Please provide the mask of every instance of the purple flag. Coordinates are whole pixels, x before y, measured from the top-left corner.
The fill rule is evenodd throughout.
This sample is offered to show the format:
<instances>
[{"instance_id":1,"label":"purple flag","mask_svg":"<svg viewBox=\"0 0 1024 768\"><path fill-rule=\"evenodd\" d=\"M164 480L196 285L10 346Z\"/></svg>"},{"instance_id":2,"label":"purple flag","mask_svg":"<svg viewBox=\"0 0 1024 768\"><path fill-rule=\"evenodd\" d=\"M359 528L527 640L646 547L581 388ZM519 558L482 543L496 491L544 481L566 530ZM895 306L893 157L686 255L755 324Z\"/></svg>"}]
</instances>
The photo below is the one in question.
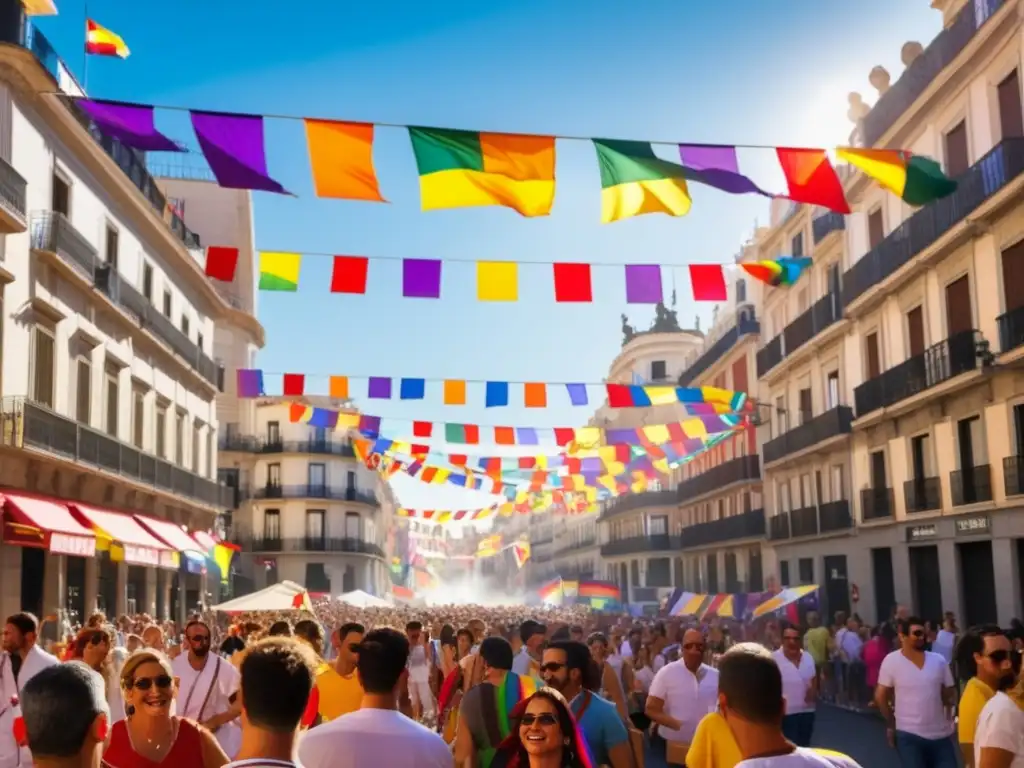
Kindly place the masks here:
<instances>
[{"instance_id":1,"label":"purple flag","mask_svg":"<svg viewBox=\"0 0 1024 768\"><path fill-rule=\"evenodd\" d=\"M361 414L358 429L359 432L366 437L371 438L378 438L381 426L381 418L376 416L362 415Z\"/></svg>"},{"instance_id":2,"label":"purple flag","mask_svg":"<svg viewBox=\"0 0 1024 768\"><path fill-rule=\"evenodd\" d=\"M763 191L749 178L739 172L737 152L735 147L722 145L694 145L680 144L679 149L681 161L688 171L685 178L714 187L722 191L733 194L755 193L771 197L769 193Z\"/></svg>"},{"instance_id":3,"label":"purple flag","mask_svg":"<svg viewBox=\"0 0 1024 768\"><path fill-rule=\"evenodd\" d=\"M625 270L625 275L627 303L657 304L663 300L661 269L659 265L626 265Z\"/></svg>"},{"instance_id":4,"label":"purple flag","mask_svg":"<svg viewBox=\"0 0 1024 768\"><path fill-rule=\"evenodd\" d=\"M154 106L85 99L78 99L77 104L92 120L103 134L117 140L125 146L143 151L160 151L181 152L185 149L161 133L154 126Z\"/></svg>"},{"instance_id":5,"label":"purple flag","mask_svg":"<svg viewBox=\"0 0 1024 768\"><path fill-rule=\"evenodd\" d=\"M266 163L263 117L255 115L191 111L191 120L204 155L220 186L227 188L246 189L288 194L282 186L268 175Z\"/></svg>"},{"instance_id":6,"label":"purple flag","mask_svg":"<svg viewBox=\"0 0 1024 768\"><path fill-rule=\"evenodd\" d=\"M441 261L425 259L403 259L403 297L410 298L427 298L436 299L440 298L441 284Z\"/></svg>"},{"instance_id":7,"label":"purple flag","mask_svg":"<svg viewBox=\"0 0 1024 768\"><path fill-rule=\"evenodd\" d=\"M237 396L241 398L256 398L264 395L263 372L259 369L237 369Z\"/></svg>"},{"instance_id":8,"label":"purple flag","mask_svg":"<svg viewBox=\"0 0 1024 768\"><path fill-rule=\"evenodd\" d=\"M588 394L586 384L578 383L566 383L566 388L571 402L573 406L584 406L588 404Z\"/></svg>"},{"instance_id":9,"label":"purple flag","mask_svg":"<svg viewBox=\"0 0 1024 768\"><path fill-rule=\"evenodd\" d=\"M368 397L372 399L390 399L392 394L392 381L390 377L369 377L368 390Z\"/></svg>"}]
</instances>

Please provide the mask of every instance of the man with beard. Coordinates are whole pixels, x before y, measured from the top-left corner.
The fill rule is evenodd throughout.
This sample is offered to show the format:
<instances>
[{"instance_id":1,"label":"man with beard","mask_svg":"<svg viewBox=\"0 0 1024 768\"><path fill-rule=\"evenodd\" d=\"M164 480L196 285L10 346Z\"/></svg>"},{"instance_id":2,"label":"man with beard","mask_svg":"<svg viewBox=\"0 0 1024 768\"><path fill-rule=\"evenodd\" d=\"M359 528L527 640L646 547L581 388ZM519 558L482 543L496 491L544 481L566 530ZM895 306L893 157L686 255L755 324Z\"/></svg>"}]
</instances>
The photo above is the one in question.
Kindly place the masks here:
<instances>
[{"instance_id":1,"label":"man with beard","mask_svg":"<svg viewBox=\"0 0 1024 768\"><path fill-rule=\"evenodd\" d=\"M881 665L874 701L888 724L887 734L890 744L897 749L905 766L934 768L957 768L956 750L951 736L953 729L951 713L955 697L954 680L943 656L925 650L926 640L924 622L915 616L898 621L901 648L887 655ZM895 711L890 703L895 696Z\"/></svg>"},{"instance_id":2,"label":"man with beard","mask_svg":"<svg viewBox=\"0 0 1024 768\"><path fill-rule=\"evenodd\" d=\"M12 726L18 705L18 699L27 682L44 669L57 665L59 660L39 648L36 643L39 623L34 615L22 612L8 617L3 632L3 651L0 655L0 768L9 768L33 765L29 748L19 747L13 736Z\"/></svg>"},{"instance_id":3,"label":"man with beard","mask_svg":"<svg viewBox=\"0 0 1024 768\"><path fill-rule=\"evenodd\" d=\"M216 654L211 654L211 630L205 622L195 619L186 624L185 636L188 652L173 660L172 667L175 677L178 681L177 715L196 721L214 733L225 753L232 759L237 755L241 741L241 732L237 720L240 713L240 705L236 700L240 682L240 672L231 664Z\"/></svg>"},{"instance_id":4,"label":"man with beard","mask_svg":"<svg viewBox=\"0 0 1024 768\"><path fill-rule=\"evenodd\" d=\"M985 625L969 629L961 639L956 648L956 659L961 676L968 678L958 705L958 739L966 768L973 768L975 732L981 711L998 691L1005 691L1012 687L1015 681L1015 675L1012 666L1012 647L1008 638L1001 628L995 625Z\"/></svg>"},{"instance_id":5,"label":"man with beard","mask_svg":"<svg viewBox=\"0 0 1024 768\"><path fill-rule=\"evenodd\" d=\"M632 768L633 762L628 731L615 705L592 691L598 687L598 670L587 646L580 642L566 640L552 642L543 653L541 671L545 685L557 689L567 700L590 750L594 765L607 765L613 768Z\"/></svg>"},{"instance_id":6,"label":"man with beard","mask_svg":"<svg viewBox=\"0 0 1024 768\"><path fill-rule=\"evenodd\" d=\"M1001 648L989 654L991 660L1001 671L997 684L998 690L984 707L978 719L974 740L973 765L982 768L989 766L1007 766L1011 768L1024 764L1024 712L1008 691L1015 688L1020 670L1020 657L1017 651L1011 650L1007 661L999 661L1006 658L1005 649Z\"/></svg>"}]
</instances>

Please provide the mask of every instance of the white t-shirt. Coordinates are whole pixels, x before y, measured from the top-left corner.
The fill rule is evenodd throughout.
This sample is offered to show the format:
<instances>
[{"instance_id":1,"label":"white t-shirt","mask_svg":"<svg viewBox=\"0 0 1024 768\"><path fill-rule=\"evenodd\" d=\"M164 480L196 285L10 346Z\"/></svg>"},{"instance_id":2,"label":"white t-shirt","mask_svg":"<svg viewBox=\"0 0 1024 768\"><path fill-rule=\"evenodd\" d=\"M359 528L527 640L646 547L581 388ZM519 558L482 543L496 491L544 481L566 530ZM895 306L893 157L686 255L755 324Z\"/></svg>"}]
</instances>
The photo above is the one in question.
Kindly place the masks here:
<instances>
[{"instance_id":1,"label":"white t-shirt","mask_svg":"<svg viewBox=\"0 0 1024 768\"><path fill-rule=\"evenodd\" d=\"M709 713L715 711L718 694L719 671L703 663L695 676L681 660L666 665L656 673L647 695L663 700L665 713L681 722L681 730L673 730L659 726L659 734L668 741L691 743L699 721Z\"/></svg>"},{"instance_id":2,"label":"white t-shirt","mask_svg":"<svg viewBox=\"0 0 1024 768\"><path fill-rule=\"evenodd\" d=\"M932 650L945 658L948 664L952 662L956 638L955 634L944 629L938 632L935 640L932 645Z\"/></svg>"},{"instance_id":3,"label":"white t-shirt","mask_svg":"<svg viewBox=\"0 0 1024 768\"><path fill-rule=\"evenodd\" d=\"M887 655L881 664L878 680L879 685L895 689L895 729L931 740L946 738L952 734L954 724L946 716L941 695L944 688L952 687L954 683L949 666L941 655L924 651L924 664L920 669L898 650Z\"/></svg>"},{"instance_id":4,"label":"white t-shirt","mask_svg":"<svg viewBox=\"0 0 1024 768\"><path fill-rule=\"evenodd\" d=\"M997 748L1014 754L1010 768L1024 768L1024 712L1004 692L998 692L984 707L979 716L974 741L974 764L979 766L982 747Z\"/></svg>"},{"instance_id":5,"label":"white t-shirt","mask_svg":"<svg viewBox=\"0 0 1024 768\"><path fill-rule=\"evenodd\" d=\"M449 747L440 736L397 711L374 709L361 709L319 726L305 733L300 739L298 751L299 760L304 768L365 768L369 766L401 766L405 768L453 768L454 760Z\"/></svg>"},{"instance_id":6,"label":"white t-shirt","mask_svg":"<svg viewBox=\"0 0 1024 768\"><path fill-rule=\"evenodd\" d=\"M796 714L815 711L815 704L806 702L807 692L810 688L817 675L815 663L812 656L807 651L801 651L800 661L796 664L785 656L781 649L774 652L773 656L781 672L783 688L783 695L786 702L785 714Z\"/></svg>"},{"instance_id":7,"label":"white t-shirt","mask_svg":"<svg viewBox=\"0 0 1024 768\"><path fill-rule=\"evenodd\" d=\"M411 648L407 662L407 668L409 672L409 681L425 683L429 681L429 666L426 649L423 645L416 645Z\"/></svg>"},{"instance_id":8,"label":"white t-shirt","mask_svg":"<svg viewBox=\"0 0 1024 768\"><path fill-rule=\"evenodd\" d=\"M812 750L802 748L798 748L793 752L787 755L742 760L735 768L861 768L860 764L849 758L842 756L818 753Z\"/></svg>"}]
</instances>

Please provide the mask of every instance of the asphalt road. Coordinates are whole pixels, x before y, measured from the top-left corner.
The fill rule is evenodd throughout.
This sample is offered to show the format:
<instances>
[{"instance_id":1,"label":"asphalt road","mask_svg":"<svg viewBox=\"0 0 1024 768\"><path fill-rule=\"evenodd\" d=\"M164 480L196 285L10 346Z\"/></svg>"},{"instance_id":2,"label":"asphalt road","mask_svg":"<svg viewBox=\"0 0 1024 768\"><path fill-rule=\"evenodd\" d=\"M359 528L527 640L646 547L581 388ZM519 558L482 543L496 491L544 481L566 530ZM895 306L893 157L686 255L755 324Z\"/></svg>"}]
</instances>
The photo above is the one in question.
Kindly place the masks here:
<instances>
[{"instance_id":1,"label":"asphalt road","mask_svg":"<svg viewBox=\"0 0 1024 768\"><path fill-rule=\"evenodd\" d=\"M856 760L865 768L902 768L896 752L887 745L883 722L877 715L860 713L824 704L819 704L814 730L813 745L841 752ZM644 768L666 768L665 761L648 753Z\"/></svg>"}]
</instances>

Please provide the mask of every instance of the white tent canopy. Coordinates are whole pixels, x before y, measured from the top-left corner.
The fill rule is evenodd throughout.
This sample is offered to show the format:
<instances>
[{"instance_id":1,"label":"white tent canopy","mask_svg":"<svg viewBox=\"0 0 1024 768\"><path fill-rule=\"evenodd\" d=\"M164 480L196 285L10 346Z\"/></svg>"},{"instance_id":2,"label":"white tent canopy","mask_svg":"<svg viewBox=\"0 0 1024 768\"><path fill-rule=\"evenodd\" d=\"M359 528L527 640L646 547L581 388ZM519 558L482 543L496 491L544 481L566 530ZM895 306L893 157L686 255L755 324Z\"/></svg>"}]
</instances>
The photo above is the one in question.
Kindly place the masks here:
<instances>
[{"instance_id":1,"label":"white tent canopy","mask_svg":"<svg viewBox=\"0 0 1024 768\"><path fill-rule=\"evenodd\" d=\"M389 607L392 605L388 601L369 594L362 590L355 590L338 596L338 600L355 607L364 608L378 608Z\"/></svg>"},{"instance_id":2,"label":"white tent canopy","mask_svg":"<svg viewBox=\"0 0 1024 768\"><path fill-rule=\"evenodd\" d=\"M304 587L294 582L288 581L283 581L259 591L230 600L212 607L216 610L226 612L277 611L293 610L300 607L309 599Z\"/></svg>"}]
</instances>

